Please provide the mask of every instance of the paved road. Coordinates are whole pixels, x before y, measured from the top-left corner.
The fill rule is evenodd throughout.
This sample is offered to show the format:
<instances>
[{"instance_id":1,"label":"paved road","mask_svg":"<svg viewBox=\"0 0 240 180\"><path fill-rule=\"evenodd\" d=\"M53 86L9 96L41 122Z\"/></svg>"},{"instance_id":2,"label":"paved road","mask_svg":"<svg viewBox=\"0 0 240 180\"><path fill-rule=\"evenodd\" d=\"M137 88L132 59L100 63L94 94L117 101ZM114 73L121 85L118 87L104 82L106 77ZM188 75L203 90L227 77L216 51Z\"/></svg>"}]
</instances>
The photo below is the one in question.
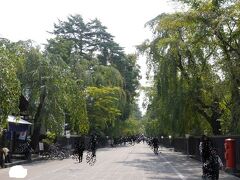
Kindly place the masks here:
<instances>
[{"instance_id":1,"label":"paved road","mask_svg":"<svg viewBox=\"0 0 240 180\"><path fill-rule=\"evenodd\" d=\"M33 180L98 180L155 180L153 179L162 180L201 180L201 166L199 162L186 157L180 153L173 152L168 149L163 149L161 154L157 156L144 144L138 144L134 146L111 148L105 148L97 151L97 163L93 166L89 166L85 161L80 164L75 162L71 159L60 161L57 160L53 161L42 161L24 165L24 168L28 168L28 176L24 179ZM0 169L0 180L8 180L8 173L9 169ZM240 179L221 172L220 177L221 180L238 180Z\"/></svg>"}]
</instances>

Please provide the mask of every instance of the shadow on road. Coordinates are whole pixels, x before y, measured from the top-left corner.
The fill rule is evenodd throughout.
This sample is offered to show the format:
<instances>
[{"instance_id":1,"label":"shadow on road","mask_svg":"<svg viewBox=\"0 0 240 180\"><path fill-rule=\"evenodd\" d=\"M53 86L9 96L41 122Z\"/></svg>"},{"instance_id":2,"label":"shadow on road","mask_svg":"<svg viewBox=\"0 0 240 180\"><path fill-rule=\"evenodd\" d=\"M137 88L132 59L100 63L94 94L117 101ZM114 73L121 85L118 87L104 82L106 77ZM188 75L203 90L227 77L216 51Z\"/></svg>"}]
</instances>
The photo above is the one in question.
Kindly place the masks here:
<instances>
[{"instance_id":1,"label":"shadow on road","mask_svg":"<svg viewBox=\"0 0 240 180\"><path fill-rule=\"evenodd\" d=\"M151 152L132 152L131 155L134 158L129 158L130 160L115 162L118 163L122 164L125 166L137 168L141 171L144 171L145 175L150 179L171 180L177 180L186 179L197 180L201 179L201 169L200 165L196 162L192 160L187 160L185 156L177 156L173 154L169 154L165 153L168 151L163 151L157 155L150 151Z\"/></svg>"},{"instance_id":2,"label":"shadow on road","mask_svg":"<svg viewBox=\"0 0 240 180\"><path fill-rule=\"evenodd\" d=\"M126 161L121 161L115 162L132 168L136 168L144 172L148 179L171 180L200 180L202 173L201 162L191 158L189 158L185 155L180 153L171 151L165 148L160 150L160 154L156 155L147 147L143 147L142 151L138 152L134 151L130 153L131 158L126 159ZM222 170L220 173L220 180L235 180L240 179L225 173Z\"/></svg>"}]
</instances>

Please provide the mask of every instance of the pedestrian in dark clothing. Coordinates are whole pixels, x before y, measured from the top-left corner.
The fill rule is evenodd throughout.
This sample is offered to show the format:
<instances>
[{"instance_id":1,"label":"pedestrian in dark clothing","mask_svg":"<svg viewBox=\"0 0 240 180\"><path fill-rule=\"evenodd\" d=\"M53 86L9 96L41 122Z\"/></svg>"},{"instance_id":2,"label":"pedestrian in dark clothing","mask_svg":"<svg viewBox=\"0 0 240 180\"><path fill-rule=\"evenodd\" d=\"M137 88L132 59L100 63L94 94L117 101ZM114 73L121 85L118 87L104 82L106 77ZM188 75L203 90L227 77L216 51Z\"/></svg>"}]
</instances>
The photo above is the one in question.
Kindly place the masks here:
<instances>
[{"instance_id":1,"label":"pedestrian in dark clothing","mask_svg":"<svg viewBox=\"0 0 240 180\"><path fill-rule=\"evenodd\" d=\"M219 180L219 171L223 166L222 162L220 158L217 153L216 149L213 148L210 153L209 159L205 160L207 161L203 163L203 166L205 170L204 173L205 173L203 177L204 180Z\"/></svg>"},{"instance_id":2,"label":"pedestrian in dark clothing","mask_svg":"<svg viewBox=\"0 0 240 180\"><path fill-rule=\"evenodd\" d=\"M209 171L208 172L209 168L208 170L209 167L208 166L211 153L212 148L212 144L210 140L207 136L203 135L200 142L199 147L200 154L201 156L202 164L202 168L203 178L205 178Z\"/></svg>"},{"instance_id":3,"label":"pedestrian in dark clothing","mask_svg":"<svg viewBox=\"0 0 240 180\"><path fill-rule=\"evenodd\" d=\"M27 139L26 146L25 152L24 150L25 158L30 161L31 161L31 159L32 151L33 151L30 144L31 142L31 140L29 139Z\"/></svg>"},{"instance_id":4,"label":"pedestrian in dark clothing","mask_svg":"<svg viewBox=\"0 0 240 180\"><path fill-rule=\"evenodd\" d=\"M5 166L4 153L3 149L0 147L0 165L3 169Z\"/></svg>"},{"instance_id":5,"label":"pedestrian in dark clothing","mask_svg":"<svg viewBox=\"0 0 240 180\"><path fill-rule=\"evenodd\" d=\"M211 150L212 148L212 144L210 140L207 136L203 135L200 142L199 147L199 149L201 157L203 164L208 158L209 160Z\"/></svg>"},{"instance_id":6,"label":"pedestrian in dark clothing","mask_svg":"<svg viewBox=\"0 0 240 180\"><path fill-rule=\"evenodd\" d=\"M92 152L93 157L96 156L96 145L97 141L95 136L93 134L91 137L90 144L91 142L90 147L90 148Z\"/></svg>"},{"instance_id":7,"label":"pedestrian in dark clothing","mask_svg":"<svg viewBox=\"0 0 240 180\"><path fill-rule=\"evenodd\" d=\"M157 137L154 137L152 140L152 144L154 149L154 153L157 154L158 154L159 141Z\"/></svg>"},{"instance_id":8,"label":"pedestrian in dark clothing","mask_svg":"<svg viewBox=\"0 0 240 180\"><path fill-rule=\"evenodd\" d=\"M218 180L219 178L219 171L223 166L222 162L218 154L217 155L217 151L214 147L211 151L209 159L206 163L209 163L208 168L208 177L212 180Z\"/></svg>"},{"instance_id":9,"label":"pedestrian in dark clothing","mask_svg":"<svg viewBox=\"0 0 240 180\"><path fill-rule=\"evenodd\" d=\"M77 147L77 151L79 163L82 162L83 157L83 153L85 149L83 141L82 143L81 141Z\"/></svg>"}]
</instances>

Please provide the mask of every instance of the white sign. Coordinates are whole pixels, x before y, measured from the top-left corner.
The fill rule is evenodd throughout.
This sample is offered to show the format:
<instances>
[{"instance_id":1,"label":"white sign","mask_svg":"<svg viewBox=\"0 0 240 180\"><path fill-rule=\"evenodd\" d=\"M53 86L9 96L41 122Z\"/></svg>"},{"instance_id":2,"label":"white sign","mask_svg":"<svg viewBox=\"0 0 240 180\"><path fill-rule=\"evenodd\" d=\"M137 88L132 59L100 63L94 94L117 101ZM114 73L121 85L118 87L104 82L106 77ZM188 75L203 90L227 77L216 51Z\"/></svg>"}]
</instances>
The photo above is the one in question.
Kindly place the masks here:
<instances>
[{"instance_id":1,"label":"white sign","mask_svg":"<svg viewBox=\"0 0 240 180\"><path fill-rule=\"evenodd\" d=\"M19 137L20 140L25 140L26 139L27 131L22 131L24 132L20 132Z\"/></svg>"},{"instance_id":2,"label":"white sign","mask_svg":"<svg viewBox=\"0 0 240 180\"><path fill-rule=\"evenodd\" d=\"M70 138L70 131L68 129L66 132L66 138Z\"/></svg>"},{"instance_id":3,"label":"white sign","mask_svg":"<svg viewBox=\"0 0 240 180\"><path fill-rule=\"evenodd\" d=\"M41 142L39 142L39 150L42 151L44 150L44 144Z\"/></svg>"}]
</instances>

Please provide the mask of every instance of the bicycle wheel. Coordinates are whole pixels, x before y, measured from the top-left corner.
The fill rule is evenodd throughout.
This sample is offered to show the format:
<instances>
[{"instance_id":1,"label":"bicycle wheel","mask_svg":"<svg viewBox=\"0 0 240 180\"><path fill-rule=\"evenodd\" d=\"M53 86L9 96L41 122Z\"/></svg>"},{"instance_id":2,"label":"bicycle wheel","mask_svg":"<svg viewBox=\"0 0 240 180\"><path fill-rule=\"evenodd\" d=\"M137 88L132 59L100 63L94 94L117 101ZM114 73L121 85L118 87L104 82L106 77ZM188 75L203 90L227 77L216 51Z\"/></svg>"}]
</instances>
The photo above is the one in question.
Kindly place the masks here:
<instances>
[{"instance_id":1,"label":"bicycle wheel","mask_svg":"<svg viewBox=\"0 0 240 180\"><path fill-rule=\"evenodd\" d=\"M44 158L42 159L49 160L50 158L50 153L48 152L43 152L42 157Z\"/></svg>"},{"instance_id":2,"label":"bicycle wheel","mask_svg":"<svg viewBox=\"0 0 240 180\"><path fill-rule=\"evenodd\" d=\"M78 154L75 154L71 155L71 158L74 160L78 161Z\"/></svg>"},{"instance_id":3,"label":"bicycle wheel","mask_svg":"<svg viewBox=\"0 0 240 180\"><path fill-rule=\"evenodd\" d=\"M63 152L58 152L57 157L59 160L63 160L65 155Z\"/></svg>"},{"instance_id":4,"label":"bicycle wheel","mask_svg":"<svg viewBox=\"0 0 240 180\"><path fill-rule=\"evenodd\" d=\"M91 152L87 152L86 158L86 162L89 163L91 160L92 153Z\"/></svg>"},{"instance_id":5,"label":"bicycle wheel","mask_svg":"<svg viewBox=\"0 0 240 180\"><path fill-rule=\"evenodd\" d=\"M92 156L89 162L89 165L92 166L95 164L96 160L96 156Z\"/></svg>"}]
</instances>

